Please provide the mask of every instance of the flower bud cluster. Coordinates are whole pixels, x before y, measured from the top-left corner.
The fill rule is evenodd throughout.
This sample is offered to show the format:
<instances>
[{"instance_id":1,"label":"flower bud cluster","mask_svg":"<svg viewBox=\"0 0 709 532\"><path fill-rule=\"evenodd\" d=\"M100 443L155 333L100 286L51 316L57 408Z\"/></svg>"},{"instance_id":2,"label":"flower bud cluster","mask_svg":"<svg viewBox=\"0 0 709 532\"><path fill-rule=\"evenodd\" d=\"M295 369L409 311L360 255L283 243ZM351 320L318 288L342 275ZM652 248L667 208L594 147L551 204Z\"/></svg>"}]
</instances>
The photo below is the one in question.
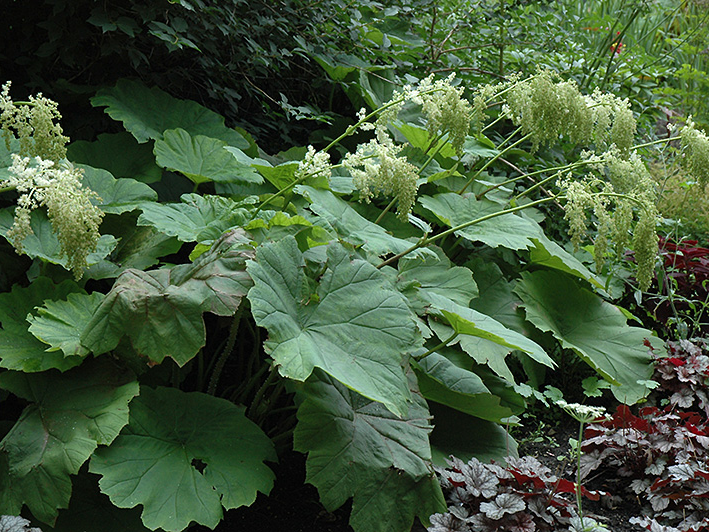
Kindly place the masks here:
<instances>
[{"instance_id":1,"label":"flower bud cluster","mask_svg":"<svg viewBox=\"0 0 709 532\"><path fill-rule=\"evenodd\" d=\"M35 96L31 96L26 104L18 105L12 100L9 94L11 84L9 80L2 88L0 95L0 128L8 150L10 149L10 142L15 134L19 142L19 153L23 156L33 156L48 160L59 161L66 156L66 144L69 139L65 136L59 123L61 116L58 110L57 103L43 97L40 93Z\"/></svg>"},{"instance_id":2,"label":"flower bud cluster","mask_svg":"<svg viewBox=\"0 0 709 532\"><path fill-rule=\"evenodd\" d=\"M13 226L6 235L8 239L19 252L23 251L22 241L33 232L30 223L31 211L42 206L47 208L48 216L59 241L63 256L67 257L67 268L71 270L77 279L81 277L86 266L86 256L94 250L100 236L98 229L104 213L90 201L97 198L96 194L81 184L81 171L67 162L58 165L53 161L36 157L32 165L29 157L23 157L13 154L13 164L9 169L12 177L0 183L0 187L13 187L19 193Z\"/></svg>"},{"instance_id":3,"label":"flower bud cluster","mask_svg":"<svg viewBox=\"0 0 709 532\"><path fill-rule=\"evenodd\" d=\"M658 246L658 238L656 232L656 221L658 216L655 191L652 179L644 163L636 153L632 151L625 159L617 148L613 147L609 151L592 159L594 169L604 174L602 179L592 173L580 180L568 176L559 182L566 195L565 217L568 221L570 238L576 250L585 238L587 230L587 212L592 211L595 218L597 233L594 243L594 257L598 271L604 264L610 241L619 253L629 247L634 250L637 267L636 277L642 289L647 289L652 281Z\"/></svg>"},{"instance_id":4,"label":"flower bud cluster","mask_svg":"<svg viewBox=\"0 0 709 532\"><path fill-rule=\"evenodd\" d=\"M385 105L376 122L377 129L381 131L396 120L400 111L408 101L421 106L426 121L426 126L431 139L440 134L448 134L450 143L457 153L461 155L466 136L470 133L471 122L473 117L473 108L469 102L462 97L463 87L453 87L454 73L447 78L435 80L432 75L420 81L417 87L406 86L400 91L395 91L391 100Z\"/></svg>"},{"instance_id":5,"label":"flower bud cluster","mask_svg":"<svg viewBox=\"0 0 709 532\"><path fill-rule=\"evenodd\" d=\"M574 81L555 81L554 75L547 71L540 71L537 75L512 87L506 98L513 122L521 127L524 134L530 134L534 151L542 144L556 141L560 135L566 135L573 143L606 145L615 144L617 148L625 153L632 145L636 129L636 122L627 99L619 99L613 95L596 90L592 95L584 96Z\"/></svg>"},{"instance_id":6,"label":"flower bud cluster","mask_svg":"<svg viewBox=\"0 0 709 532\"><path fill-rule=\"evenodd\" d=\"M579 422L586 423L601 419L605 419L610 418L605 409L606 408L587 405L583 405L578 403L569 403L562 399L555 402L556 404L563 409L570 415Z\"/></svg>"},{"instance_id":7,"label":"flower bud cluster","mask_svg":"<svg viewBox=\"0 0 709 532\"><path fill-rule=\"evenodd\" d=\"M299 164L295 174L296 179L307 177L311 177L315 179L322 178L329 180L332 175L330 160L330 156L327 152L321 151L317 151L311 144L304 158Z\"/></svg>"},{"instance_id":8,"label":"flower bud cluster","mask_svg":"<svg viewBox=\"0 0 709 532\"><path fill-rule=\"evenodd\" d=\"M682 150L681 162L682 166L687 172L698 180L700 184L704 186L709 183L709 139L703 131L697 129L690 115L686 124L680 131L680 139Z\"/></svg>"},{"instance_id":9,"label":"flower bud cluster","mask_svg":"<svg viewBox=\"0 0 709 532\"><path fill-rule=\"evenodd\" d=\"M367 143L359 145L355 153L348 153L343 161L344 167L348 169L353 178L355 187L359 190L363 200L368 202L374 197L385 195L397 198L397 214L402 221L406 221L413 206L418 188L418 175L419 169L404 157L398 155L403 147L395 145L389 136L380 131L376 138Z\"/></svg>"}]
</instances>

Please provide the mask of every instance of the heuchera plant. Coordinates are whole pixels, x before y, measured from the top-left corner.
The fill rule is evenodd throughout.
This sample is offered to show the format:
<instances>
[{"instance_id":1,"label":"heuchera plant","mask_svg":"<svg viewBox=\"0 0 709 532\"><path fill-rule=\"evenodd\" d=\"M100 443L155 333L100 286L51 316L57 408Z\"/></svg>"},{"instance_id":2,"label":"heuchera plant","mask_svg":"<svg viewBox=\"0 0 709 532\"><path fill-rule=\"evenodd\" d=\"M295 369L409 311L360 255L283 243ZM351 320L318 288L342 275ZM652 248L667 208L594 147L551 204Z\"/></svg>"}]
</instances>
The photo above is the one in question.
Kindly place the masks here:
<instances>
[{"instance_id":1,"label":"heuchera plant","mask_svg":"<svg viewBox=\"0 0 709 532\"><path fill-rule=\"evenodd\" d=\"M633 518L635 522L652 531L709 531L709 459L709 407L707 399L707 384L709 377L709 358L706 354L706 341L702 339L667 341L667 356L655 356L655 379L660 385L651 395L650 400L660 405L641 408L637 416L625 405L619 406L613 418L587 427L582 448L581 467L584 477L595 470L615 472L619 476L618 487L632 493L648 503L642 510L643 517ZM691 411L698 407L702 412Z\"/></svg>"},{"instance_id":2,"label":"heuchera plant","mask_svg":"<svg viewBox=\"0 0 709 532\"><path fill-rule=\"evenodd\" d=\"M487 464L473 458L467 463L453 457L448 460L448 468L437 468L448 505L448 512L431 516L430 532L555 532L559 530L569 530L573 532L605 530L587 515L582 521L576 511L575 501L568 495L576 493L575 484L569 480L557 478L550 469L531 456L508 458L506 468L493 463ZM599 500L601 493L581 487L581 494L592 500Z\"/></svg>"},{"instance_id":3,"label":"heuchera plant","mask_svg":"<svg viewBox=\"0 0 709 532\"><path fill-rule=\"evenodd\" d=\"M665 326L669 332L676 331L675 336L686 338L690 336L709 333L709 260L709 248L700 246L697 240L686 240L675 242L668 238L660 237L659 251L663 267L658 273L657 282L658 294L649 296L643 305L651 313L654 321Z\"/></svg>"},{"instance_id":4,"label":"heuchera plant","mask_svg":"<svg viewBox=\"0 0 709 532\"><path fill-rule=\"evenodd\" d=\"M691 340L667 341L667 356L660 356L653 351L655 362L655 371L654 380L660 383L660 387L652 393L655 399L667 401L676 410L690 410L696 408L700 410L709 418L709 361L707 340L700 338L695 338Z\"/></svg>"},{"instance_id":5,"label":"heuchera plant","mask_svg":"<svg viewBox=\"0 0 709 532\"><path fill-rule=\"evenodd\" d=\"M587 427L582 448L582 474L586 476L593 471L609 471L614 478L617 474L622 480L619 487L637 495L639 500L648 502L641 508L643 517L632 520L651 530L674 530L663 526L669 526L681 531L692 532L709 530L709 425L706 416L693 412L675 412L669 406L662 409L655 407L645 407L635 416L626 405L620 405L612 419Z\"/></svg>"}]
</instances>

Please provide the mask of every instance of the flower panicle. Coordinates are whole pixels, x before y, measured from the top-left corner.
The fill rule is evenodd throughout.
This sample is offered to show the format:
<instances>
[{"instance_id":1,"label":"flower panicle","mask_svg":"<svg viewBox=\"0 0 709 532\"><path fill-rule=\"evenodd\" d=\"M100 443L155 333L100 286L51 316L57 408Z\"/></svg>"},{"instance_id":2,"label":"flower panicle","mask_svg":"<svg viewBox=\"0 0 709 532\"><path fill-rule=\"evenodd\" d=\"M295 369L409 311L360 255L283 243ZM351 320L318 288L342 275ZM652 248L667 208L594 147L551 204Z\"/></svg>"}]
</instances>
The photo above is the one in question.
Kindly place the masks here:
<instances>
[{"instance_id":1,"label":"flower panicle","mask_svg":"<svg viewBox=\"0 0 709 532\"><path fill-rule=\"evenodd\" d=\"M96 248L100 235L98 230L104 214L92 201L100 198L95 193L81 184L82 171L65 162L60 164L37 157L33 160L13 153L13 164L9 169L11 177L0 183L0 186L14 188L19 194L13 224L6 236L18 252L23 253L23 240L33 233L31 225L31 212L40 207L46 207L49 219L58 238L63 256L67 258L67 269L71 270L77 279L81 278L87 265L86 258Z\"/></svg>"},{"instance_id":2,"label":"flower panicle","mask_svg":"<svg viewBox=\"0 0 709 532\"><path fill-rule=\"evenodd\" d=\"M513 122L522 128L522 132L531 136L533 150L544 144L556 141L560 135L566 135L573 142L579 144L587 144L594 142L600 145L614 145L625 154L632 145L636 130L636 122L628 100L618 98L614 95L596 90L590 95L583 95L574 81L557 81L556 76L548 71L543 70L528 80L515 84L507 95L506 100Z\"/></svg>"},{"instance_id":3,"label":"flower panicle","mask_svg":"<svg viewBox=\"0 0 709 532\"><path fill-rule=\"evenodd\" d=\"M29 97L29 102L15 103L9 94L11 85L9 81L2 86L0 93L0 128L8 150L11 150L11 142L16 138L19 143L19 152L20 156L39 157L45 160L58 161L66 157L66 145L70 139L64 135L59 121L62 117L58 110L58 104L50 99L43 97L41 93Z\"/></svg>"}]
</instances>

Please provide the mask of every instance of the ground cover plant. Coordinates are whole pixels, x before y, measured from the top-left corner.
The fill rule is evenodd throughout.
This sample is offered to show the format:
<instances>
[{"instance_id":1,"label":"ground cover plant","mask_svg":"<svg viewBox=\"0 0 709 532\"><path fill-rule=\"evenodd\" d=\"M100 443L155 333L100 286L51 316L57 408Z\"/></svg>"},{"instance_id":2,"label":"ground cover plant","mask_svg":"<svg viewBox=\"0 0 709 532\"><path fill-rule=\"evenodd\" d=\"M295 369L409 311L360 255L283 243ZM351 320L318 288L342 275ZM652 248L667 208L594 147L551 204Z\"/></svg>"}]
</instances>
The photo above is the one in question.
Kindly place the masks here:
<instances>
[{"instance_id":1,"label":"ground cover plant","mask_svg":"<svg viewBox=\"0 0 709 532\"><path fill-rule=\"evenodd\" d=\"M578 501L556 499L558 490L572 496L577 489L545 472L528 474L535 463L517 456L516 444L508 433L564 356L583 366L625 406L645 400L653 386L653 358L665 350L652 330L628 323L629 312L614 304L618 283L609 272L619 268L640 294L653 286L658 248L656 188L645 162L655 147L676 146L676 160L686 178L706 185L709 141L691 119L662 139L642 137L631 101L600 90L583 92L576 82L549 70L498 73L493 84L471 78L469 69L448 78L454 55L437 36L433 19L427 39L417 41L408 27L396 25L397 12L415 16L403 3L377 22L378 4L362 1L347 57L326 48L327 40L304 43L298 61L314 60L332 80L331 104L340 88L357 112L346 116L282 102L279 109L331 127L311 135L312 145L277 147L298 129L259 121L229 128L223 116L190 99L179 99L134 77L73 91L102 116L95 135L71 142L61 125L68 122L52 99L6 83L0 96L0 235L0 401L0 516L24 515L43 530L92 530L109 517L121 530L215 528L229 510L250 505L272 491L275 463L294 450L306 457L306 481L314 486L326 511L350 505L350 526L357 531L406 531L417 519L425 525L445 526L428 517L447 510L436 472L450 455L458 456L448 488L456 487L464 460L509 460L506 468L476 463L500 492L485 491L461 520L483 511L486 528L501 518L522 527L587 526ZM134 23L147 25L165 47L197 51L193 31L150 7ZM106 4L91 15L91 24L109 34L125 33L135 12ZM268 50L255 40L254 72L269 72L257 58L287 66L288 46ZM433 77L413 66L422 49L445 58ZM251 12L266 26L311 5L276 14L260 3ZM200 72L218 67L218 53L200 60ZM224 76L210 79L211 97L224 88ZM619 43L600 54L618 59ZM178 2L181 10L199 7L198 2ZM681 430L702 425L690 417ZM297 26L306 40L313 26ZM486 13L492 25L503 11ZM505 45L501 58L516 58ZM385 57L400 60L384 68ZM368 61L353 61L359 51Z\"/></svg>"}]
</instances>

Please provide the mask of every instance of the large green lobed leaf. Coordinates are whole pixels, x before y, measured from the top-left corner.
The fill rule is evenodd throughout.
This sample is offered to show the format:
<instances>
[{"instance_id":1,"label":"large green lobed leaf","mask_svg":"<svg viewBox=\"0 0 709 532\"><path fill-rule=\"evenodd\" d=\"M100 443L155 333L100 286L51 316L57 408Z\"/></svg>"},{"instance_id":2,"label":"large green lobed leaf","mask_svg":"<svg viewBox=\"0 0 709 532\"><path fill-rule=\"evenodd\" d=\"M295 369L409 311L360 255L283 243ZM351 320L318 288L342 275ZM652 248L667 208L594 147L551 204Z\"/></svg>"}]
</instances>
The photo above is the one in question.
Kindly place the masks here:
<instances>
[{"instance_id":1,"label":"large green lobed leaf","mask_svg":"<svg viewBox=\"0 0 709 532\"><path fill-rule=\"evenodd\" d=\"M138 385L131 373L117 368L110 359L103 358L86 362L79 367L62 374L56 371L31 374L11 371L0 374L0 387L30 402L15 425L0 443L0 476L9 479L9 492L6 496L12 506L26 504L35 516L44 522L53 523L60 508L67 508L71 493L70 475L74 475L99 445L109 445L128 422L128 402L138 394ZM0 508L0 515L8 509Z\"/></svg>"},{"instance_id":2,"label":"large green lobed leaf","mask_svg":"<svg viewBox=\"0 0 709 532\"><path fill-rule=\"evenodd\" d=\"M166 235L175 237L184 242L211 243L222 235L225 231L244 224L249 219L249 212L242 204L228 198L217 196L193 194L183 194L180 199L182 203L161 204L157 203L146 203L141 206L142 212L137 223L142 226L151 226Z\"/></svg>"},{"instance_id":3,"label":"large green lobed leaf","mask_svg":"<svg viewBox=\"0 0 709 532\"><path fill-rule=\"evenodd\" d=\"M171 129L182 128L192 135L202 135L222 140L228 144L244 150L249 149L249 144L243 136L236 131L225 126L223 117L193 101L177 99L156 87L148 88L139 82L121 78L114 87L101 89L91 100L93 107L106 107L105 112L115 120L123 122L124 127L141 143L163 138L163 132Z\"/></svg>"},{"instance_id":4,"label":"large green lobed leaf","mask_svg":"<svg viewBox=\"0 0 709 532\"><path fill-rule=\"evenodd\" d=\"M222 519L223 508L230 509L254 503L258 491L268 494L273 484L274 474L263 462L277 460L273 444L258 426L244 416L244 409L225 400L197 392L186 393L174 388L151 389L143 386L140 396L131 403L130 422L110 447L99 449L91 459L90 471L102 476L99 484L101 489L120 509L143 505L142 522L152 530L160 528L169 532L182 531L193 521L212 528Z\"/></svg>"},{"instance_id":5,"label":"large green lobed leaf","mask_svg":"<svg viewBox=\"0 0 709 532\"><path fill-rule=\"evenodd\" d=\"M230 152L225 149L229 145L224 141L203 135L192 135L183 129L177 129L164 131L163 138L156 141L154 150L157 163L164 168L181 173L187 177L196 184L212 181L228 183L263 183L263 178L248 165L240 163Z\"/></svg>"},{"instance_id":6,"label":"large green lobed leaf","mask_svg":"<svg viewBox=\"0 0 709 532\"><path fill-rule=\"evenodd\" d=\"M627 326L626 318L620 310L584 288L572 277L549 271L524 272L514 292L522 299L527 319L542 330L551 332L564 347L572 349L594 369L613 384L611 390L618 400L627 404L635 404L650 392L643 382L653 377L652 356L644 344L645 340L652 342L656 349L663 350L662 343L647 329Z\"/></svg>"},{"instance_id":7,"label":"large green lobed leaf","mask_svg":"<svg viewBox=\"0 0 709 532\"><path fill-rule=\"evenodd\" d=\"M69 356L60 351L47 351L47 345L34 337L28 329L29 325L27 318L38 307L49 301L65 300L70 293L82 291L75 283L68 280L56 285L47 277L39 277L27 287L13 286L11 291L0 294L0 322L3 326L0 330L0 367L25 372L41 372L50 369L65 371L80 364L83 358L79 353Z\"/></svg>"},{"instance_id":8,"label":"large green lobed leaf","mask_svg":"<svg viewBox=\"0 0 709 532\"><path fill-rule=\"evenodd\" d=\"M417 337L414 317L401 294L392 289L380 271L364 260L351 258L340 244L329 244L327 251L327 266L317 286L306 276L304 259L293 236L280 241L259 246L255 262L250 262L247 270L255 283L248 295L256 323L270 332L265 348L277 363L282 376L302 381L306 380L316 366L364 396L383 403L396 414L406 415L410 394L402 364L404 354L416 347Z\"/></svg>"},{"instance_id":9,"label":"large green lobed leaf","mask_svg":"<svg viewBox=\"0 0 709 532\"><path fill-rule=\"evenodd\" d=\"M380 403L369 400L354 392L335 380L318 372L315 376L307 381L302 391L304 400L298 411L298 423L294 435L294 447L299 451L308 453L306 481L315 485L326 508L331 511L353 498L350 523L356 532L408 532L416 515L425 523L430 515L445 508L439 484L433 471L428 436L431 430L430 417L425 401L416 390L412 390L412 402L407 415L403 417L395 416Z\"/></svg>"},{"instance_id":10,"label":"large green lobed leaf","mask_svg":"<svg viewBox=\"0 0 709 532\"><path fill-rule=\"evenodd\" d=\"M115 349L124 336L128 337L137 352L158 363L169 355L181 366L188 362L206 342L206 333L202 313L209 312L221 315L232 315L251 286L251 278L245 271L245 262L253 256L253 247L243 231L236 230L227 233L193 263L145 272L131 269L124 271L86 324L80 338L81 343L97 355Z\"/></svg>"}]
</instances>

